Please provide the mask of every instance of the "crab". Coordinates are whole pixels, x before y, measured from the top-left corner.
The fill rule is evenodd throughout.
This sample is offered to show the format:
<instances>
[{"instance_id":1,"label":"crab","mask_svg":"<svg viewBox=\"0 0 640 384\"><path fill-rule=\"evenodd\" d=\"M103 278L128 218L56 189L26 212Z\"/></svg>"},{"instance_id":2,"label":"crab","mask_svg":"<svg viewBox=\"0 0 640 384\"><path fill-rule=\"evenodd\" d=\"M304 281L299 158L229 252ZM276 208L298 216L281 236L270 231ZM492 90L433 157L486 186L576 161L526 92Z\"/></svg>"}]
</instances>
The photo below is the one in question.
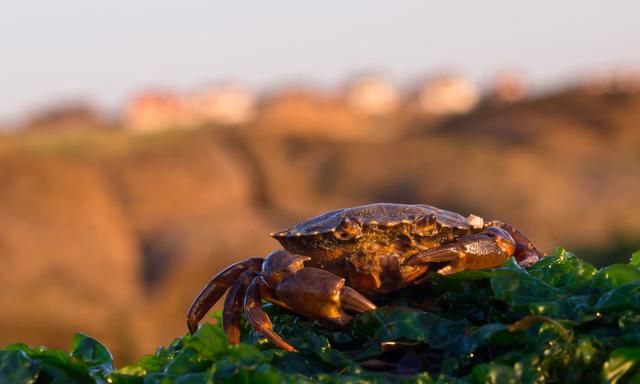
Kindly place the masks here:
<instances>
[{"instance_id":1,"label":"crab","mask_svg":"<svg viewBox=\"0 0 640 384\"><path fill-rule=\"evenodd\" d=\"M473 270L499 267L510 257L514 257L520 266L530 266L544 256L525 235L511 225L496 221L486 221L475 215L465 216L426 205L414 205L379 203L331 211L301 222L293 227L271 234L285 249L274 251L264 258L254 257L231 265L214 276L197 296L187 313L187 326L192 335L198 328L198 324L214 304L227 292L222 317L223 328L231 344L240 343L240 322L243 311L255 330L280 348L290 351L296 350L275 332L268 316L262 307L263 300L330 327L345 327L351 320L353 315L375 309L374 300L420 282L429 270L445 276L464 270Z\"/></svg>"}]
</instances>

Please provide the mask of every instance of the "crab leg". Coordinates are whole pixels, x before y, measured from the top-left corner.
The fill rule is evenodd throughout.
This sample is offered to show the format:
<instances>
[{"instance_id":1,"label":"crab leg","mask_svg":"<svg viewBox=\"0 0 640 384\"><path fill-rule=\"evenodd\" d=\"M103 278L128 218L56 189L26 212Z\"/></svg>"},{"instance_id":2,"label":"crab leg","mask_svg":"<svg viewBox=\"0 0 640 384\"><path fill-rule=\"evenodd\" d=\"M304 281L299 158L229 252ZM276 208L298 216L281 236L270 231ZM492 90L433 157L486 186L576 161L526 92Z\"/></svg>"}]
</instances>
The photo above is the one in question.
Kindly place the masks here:
<instances>
[{"instance_id":1,"label":"crab leg","mask_svg":"<svg viewBox=\"0 0 640 384\"><path fill-rule=\"evenodd\" d=\"M252 258L233 264L214 276L198 295L190 307L187 314L187 325L191 334L195 333L198 327L198 323L226 291L233 282L237 279L240 274L248 269L251 270L259 271L264 260L261 258Z\"/></svg>"},{"instance_id":2,"label":"crab leg","mask_svg":"<svg viewBox=\"0 0 640 384\"><path fill-rule=\"evenodd\" d=\"M491 221L489 224L503 229L509 233L515 241L516 244L516 248L513 256L515 257L519 265L524 266L529 266L534 264L541 258L547 256L543 252L539 251L531 241L520 231L511 225L498 221Z\"/></svg>"},{"instance_id":3,"label":"crab leg","mask_svg":"<svg viewBox=\"0 0 640 384\"><path fill-rule=\"evenodd\" d=\"M503 264L506 259L514 254L516 247L515 241L507 231L498 227L490 226L478 233L461 237L455 242L421 252L411 257L407 262L408 265L417 265L444 262L449 263L436 272L445 275L464 270L482 269L497 267Z\"/></svg>"},{"instance_id":4,"label":"crab leg","mask_svg":"<svg viewBox=\"0 0 640 384\"><path fill-rule=\"evenodd\" d=\"M241 316L243 309L243 303L245 294L248 286L254 277L256 272L252 270L245 270L232 284L227 294L224 305L223 314L223 328L231 345L240 343L240 334Z\"/></svg>"},{"instance_id":5,"label":"crab leg","mask_svg":"<svg viewBox=\"0 0 640 384\"><path fill-rule=\"evenodd\" d=\"M268 339L277 346L290 352L294 352L297 350L281 338L274 330L271 322L268 316L262 307L261 286L266 285L264 281L260 276L252 280L247 289L244 302L245 312L249 321L256 331Z\"/></svg>"}]
</instances>

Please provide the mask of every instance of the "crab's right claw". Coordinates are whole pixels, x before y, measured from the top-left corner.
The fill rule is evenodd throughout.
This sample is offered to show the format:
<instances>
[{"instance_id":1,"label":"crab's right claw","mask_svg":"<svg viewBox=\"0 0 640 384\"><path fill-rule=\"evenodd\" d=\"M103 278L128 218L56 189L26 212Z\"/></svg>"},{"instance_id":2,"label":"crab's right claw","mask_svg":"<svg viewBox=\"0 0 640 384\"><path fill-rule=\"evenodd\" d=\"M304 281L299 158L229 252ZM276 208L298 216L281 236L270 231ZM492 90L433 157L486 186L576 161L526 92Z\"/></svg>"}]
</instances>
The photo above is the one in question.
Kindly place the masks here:
<instances>
[{"instance_id":1,"label":"crab's right claw","mask_svg":"<svg viewBox=\"0 0 640 384\"><path fill-rule=\"evenodd\" d=\"M345 286L345 279L325 270L311 267L306 267L287 277L274 289L279 299L293 311L299 314L318 321L340 327L346 326L352 318L347 312L354 313L361 313L377 307L365 297L350 287Z\"/></svg>"},{"instance_id":2,"label":"crab's right claw","mask_svg":"<svg viewBox=\"0 0 640 384\"><path fill-rule=\"evenodd\" d=\"M303 294L308 300L304 310L295 307L297 302L292 304L277 296L261 277L257 277L252 280L247 289L244 304L244 309L248 320L257 332L279 347L291 352L296 352L295 348L288 343L274 331L271 321L261 305L263 299L295 312L309 313L319 309L315 316L310 316L317 320L339 326L345 326L351 318L342 309L352 312L359 313L375 308L374 304L356 291L349 287L341 287L335 312L327 310L332 304L336 304L334 300L328 300L334 303L329 303L326 299L334 296L335 291L329 290L316 292L315 298ZM312 268L308 270L313 274L317 271L321 271L323 275L331 273L321 270ZM294 276L301 272L299 270Z\"/></svg>"}]
</instances>

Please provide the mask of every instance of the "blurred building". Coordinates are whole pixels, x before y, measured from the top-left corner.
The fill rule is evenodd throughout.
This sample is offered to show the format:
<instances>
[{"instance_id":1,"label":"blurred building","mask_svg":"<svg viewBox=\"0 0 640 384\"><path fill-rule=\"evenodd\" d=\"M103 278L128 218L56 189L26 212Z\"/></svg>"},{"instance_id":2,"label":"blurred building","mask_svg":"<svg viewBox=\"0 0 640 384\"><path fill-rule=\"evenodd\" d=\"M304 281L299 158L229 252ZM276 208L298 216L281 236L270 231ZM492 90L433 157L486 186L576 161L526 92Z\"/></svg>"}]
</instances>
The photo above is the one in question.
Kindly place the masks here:
<instances>
[{"instance_id":1,"label":"blurred building","mask_svg":"<svg viewBox=\"0 0 640 384\"><path fill-rule=\"evenodd\" d=\"M152 132L169 129L183 128L187 128L194 125L195 119L189 105L189 101L184 97L176 93L167 91L147 91L137 96L126 106L124 114L124 121L125 129L134 132Z\"/></svg>"},{"instance_id":2,"label":"blurred building","mask_svg":"<svg viewBox=\"0 0 640 384\"><path fill-rule=\"evenodd\" d=\"M278 90L264 97L260 106L260 127L272 133L291 133L304 136L321 136L337 138L361 138L369 132L362 118L351 110L344 100L333 94L310 90L302 87L286 87Z\"/></svg>"},{"instance_id":3,"label":"blurred building","mask_svg":"<svg viewBox=\"0 0 640 384\"><path fill-rule=\"evenodd\" d=\"M528 88L525 78L519 73L511 71L506 71L497 74L492 80L489 87L489 96L491 100L501 103L513 103L525 99L528 95Z\"/></svg>"},{"instance_id":4,"label":"blurred building","mask_svg":"<svg viewBox=\"0 0 640 384\"><path fill-rule=\"evenodd\" d=\"M415 93L415 103L418 110L422 113L428 115L442 116L467 113L475 107L479 101L480 97L479 91L476 85L465 77L453 75L442 75L425 80Z\"/></svg>"},{"instance_id":5,"label":"blurred building","mask_svg":"<svg viewBox=\"0 0 640 384\"><path fill-rule=\"evenodd\" d=\"M384 79L380 77L370 75L356 78L349 82L345 91L345 98L347 103L355 112L366 115L375 116L387 115L396 111L400 102L400 95L394 86Z\"/></svg>"},{"instance_id":6,"label":"blurred building","mask_svg":"<svg viewBox=\"0 0 640 384\"><path fill-rule=\"evenodd\" d=\"M225 124L240 124L248 122L254 115L255 109L255 99L253 93L243 87L235 86L216 86L194 93L190 98L190 106L192 113L198 124L214 123Z\"/></svg>"}]
</instances>

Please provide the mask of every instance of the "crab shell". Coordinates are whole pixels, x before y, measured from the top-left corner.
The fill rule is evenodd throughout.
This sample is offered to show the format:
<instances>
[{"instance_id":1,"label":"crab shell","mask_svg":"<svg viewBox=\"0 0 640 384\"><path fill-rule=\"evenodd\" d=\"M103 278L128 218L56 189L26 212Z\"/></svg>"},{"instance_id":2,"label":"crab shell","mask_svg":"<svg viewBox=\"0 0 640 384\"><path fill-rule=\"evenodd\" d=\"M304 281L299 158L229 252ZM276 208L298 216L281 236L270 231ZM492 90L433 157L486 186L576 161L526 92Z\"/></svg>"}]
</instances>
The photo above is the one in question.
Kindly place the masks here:
<instances>
[{"instance_id":1,"label":"crab shell","mask_svg":"<svg viewBox=\"0 0 640 384\"><path fill-rule=\"evenodd\" d=\"M498 267L512 255L521 266L531 265L544 256L520 230L496 220L487 222L473 214L466 218L458 214L426 205L407 205L382 203L332 211L302 222L289 229L272 234L286 249L271 252L266 258L253 258L233 264L214 276L194 301L187 314L187 324L192 335L197 329L198 323L215 302L229 289L223 312L223 326L232 344L240 343L241 316L244 311L255 330L280 347L292 351L296 350L277 334L261 305L263 299L299 314L334 326L343 327L352 319L351 313L361 313L377 307L371 300L389 295L426 278L429 271L444 275L464 271Z\"/></svg>"},{"instance_id":2,"label":"crab shell","mask_svg":"<svg viewBox=\"0 0 640 384\"><path fill-rule=\"evenodd\" d=\"M334 210L301 222L290 228L270 234L289 252L312 257L312 263L321 267L337 262L345 257L379 246L390 246L400 241L405 247L419 250L438 246L445 242L454 240L460 236L482 229L485 225L483 219L472 214L468 217L427 205L415 205L379 203L350 208Z\"/></svg>"}]
</instances>

